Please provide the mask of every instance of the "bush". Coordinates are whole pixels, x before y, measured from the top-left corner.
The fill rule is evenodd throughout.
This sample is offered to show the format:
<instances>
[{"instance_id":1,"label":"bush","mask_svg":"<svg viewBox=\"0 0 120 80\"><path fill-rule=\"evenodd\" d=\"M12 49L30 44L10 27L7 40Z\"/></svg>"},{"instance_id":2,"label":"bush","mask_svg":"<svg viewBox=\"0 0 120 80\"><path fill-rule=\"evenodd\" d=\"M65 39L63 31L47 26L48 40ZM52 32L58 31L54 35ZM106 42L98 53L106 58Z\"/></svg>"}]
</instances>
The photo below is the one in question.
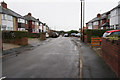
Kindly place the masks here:
<instances>
[{"instance_id":1,"label":"bush","mask_svg":"<svg viewBox=\"0 0 120 80\"><path fill-rule=\"evenodd\" d=\"M84 34L88 35L87 36L87 42L91 43L91 39L92 35L94 38L95 36L98 37L102 37L104 32L108 31L108 29L104 30L100 30L96 29L97 30L88 30L84 31ZM109 30L110 30L110 29L109 28Z\"/></svg>"},{"instance_id":2,"label":"bush","mask_svg":"<svg viewBox=\"0 0 120 80\"><path fill-rule=\"evenodd\" d=\"M40 37L40 33L28 33L28 38L39 38Z\"/></svg>"},{"instance_id":3,"label":"bush","mask_svg":"<svg viewBox=\"0 0 120 80\"><path fill-rule=\"evenodd\" d=\"M28 33L29 32L23 31L2 31L2 38L5 39L13 39L20 38L27 37Z\"/></svg>"},{"instance_id":4,"label":"bush","mask_svg":"<svg viewBox=\"0 0 120 80\"><path fill-rule=\"evenodd\" d=\"M78 33L78 31L76 30L72 30L67 32L70 36L71 33Z\"/></svg>"}]
</instances>

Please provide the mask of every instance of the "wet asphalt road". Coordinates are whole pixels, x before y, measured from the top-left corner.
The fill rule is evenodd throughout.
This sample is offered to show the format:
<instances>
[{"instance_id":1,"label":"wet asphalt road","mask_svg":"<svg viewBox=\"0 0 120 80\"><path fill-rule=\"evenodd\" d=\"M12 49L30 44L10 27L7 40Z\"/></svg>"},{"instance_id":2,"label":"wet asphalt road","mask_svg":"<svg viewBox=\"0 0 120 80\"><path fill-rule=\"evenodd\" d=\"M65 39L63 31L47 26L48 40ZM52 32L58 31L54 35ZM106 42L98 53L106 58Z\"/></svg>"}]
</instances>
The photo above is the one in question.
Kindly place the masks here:
<instances>
[{"instance_id":1,"label":"wet asphalt road","mask_svg":"<svg viewBox=\"0 0 120 80\"><path fill-rule=\"evenodd\" d=\"M73 42L72 43L71 38L63 37L58 37L60 38L55 38L53 39L49 42L43 45L39 46L32 50L27 51L23 52L22 50L22 54L17 55L19 56L15 56L8 58L3 58L3 76L7 77L8 78L79 78L79 52L77 48Z\"/></svg>"}]
</instances>

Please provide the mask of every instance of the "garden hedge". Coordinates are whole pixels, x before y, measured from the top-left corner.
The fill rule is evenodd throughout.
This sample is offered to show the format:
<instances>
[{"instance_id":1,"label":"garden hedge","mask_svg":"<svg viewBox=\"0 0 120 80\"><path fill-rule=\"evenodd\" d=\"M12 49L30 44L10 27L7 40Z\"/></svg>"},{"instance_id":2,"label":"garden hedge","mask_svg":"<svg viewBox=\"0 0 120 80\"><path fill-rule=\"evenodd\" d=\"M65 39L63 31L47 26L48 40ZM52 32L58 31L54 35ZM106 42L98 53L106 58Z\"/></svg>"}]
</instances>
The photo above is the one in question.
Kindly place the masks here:
<instances>
[{"instance_id":1,"label":"garden hedge","mask_svg":"<svg viewBox=\"0 0 120 80\"><path fill-rule=\"evenodd\" d=\"M104 32L108 31L108 29L104 30L97 30L99 29L93 30L91 30L87 29L89 30L84 30L84 35L87 35L87 42L91 43L89 42L91 42L91 37L102 37ZM110 29L109 28L109 30L110 30Z\"/></svg>"},{"instance_id":2,"label":"garden hedge","mask_svg":"<svg viewBox=\"0 0 120 80\"><path fill-rule=\"evenodd\" d=\"M39 38L41 33L29 33L25 31L2 31L2 38L5 39L13 39L26 37L31 38Z\"/></svg>"},{"instance_id":3,"label":"garden hedge","mask_svg":"<svg viewBox=\"0 0 120 80\"><path fill-rule=\"evenodd\" d=\"M27 37L28 36L28 32L24 31L2 31L2 38L5 39L11 39L20 38Z\"/></svg>"}]
</instances>

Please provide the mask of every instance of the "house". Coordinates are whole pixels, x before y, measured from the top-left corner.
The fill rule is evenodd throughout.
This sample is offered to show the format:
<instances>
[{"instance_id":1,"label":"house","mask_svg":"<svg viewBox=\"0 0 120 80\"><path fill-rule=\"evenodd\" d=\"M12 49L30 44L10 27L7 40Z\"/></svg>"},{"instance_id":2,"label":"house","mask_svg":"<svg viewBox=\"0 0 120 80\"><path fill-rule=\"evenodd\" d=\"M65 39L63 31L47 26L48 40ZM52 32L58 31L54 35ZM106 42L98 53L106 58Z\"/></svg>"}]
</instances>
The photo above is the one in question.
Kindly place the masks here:
<instances>
[{"instance_id":1,"label":"house","mask_svg":"<svg viewBox=\"0 0 120 80\"><path fill-rule=\"evenodd\" d=\"M39 32L43 32L42 29L43 23L40 21L38 20L40 19L36 19L39 21Z\"/></svg>"},{"instance_id":2,"label":"house","mask_svg":"<svg viewBox=\"0 0 120 80\"><path fill-rule=\"evenodd\" d=\"M116 29L120 29L120 3L117 7L113 8L110 12L110 27Z\"/></svg>"},{"instance_id":3,"label":"house","mask_svg":"<svg viewBox=\"0 0 120 80\"><path fill-rule=\"evenodd\" d=\"M86 29L108 29L110 25L109 24L109 16L110 12L108 10L108 12L101 14L97 14L97 17L94 18L87 23L86 24Z\"/></svg>"},{"instance_id":4,"label":"house","mask_svg":"<svg viewBox=\"0 0 120 80\"><path fill-rule=\"evenodd\" d=\"M0 24L2 25L1 30L7 30L14 31L21 30L25 30L25 23L26 25L24 18L21 18L23 17L19 14L13 11L12 10L7 8L7 5L4 1L0 3L1 4L0 9ZM23 29L20 29L21 28Z\"/></svg>"},{"instance_id":5,"label":"house","mask_svg":"<svg viewBox=\"0 0 120 80\"><path fill-rule=\"evenodd\" d=\"M46 32L46 23L43 23L43 30L42 28L43 32Z\"/></svg>"},{"instance_id":6,"label":"house","mask_svg":"<svg viewBox=\"0 0 120 80\"><path fill-rule=\"evenodd\" d=\"M37 19L33 17L31 13L29 13L23 17L25 18L23 19L26 19L28 24L28 32L33 33L39 33L40 30L38 29L40 28L39 25L39 20L37 20Z\"/></svg>"},{"instance_id":7,"label":"house","mask_svg":"<svg viewBox=\"0 0 120 80\"><path fill-rule=\"evenodd\" d=\"M49 33L49 28L47 24L46 27L46 32Z\"/></svg>"}]
</instances>

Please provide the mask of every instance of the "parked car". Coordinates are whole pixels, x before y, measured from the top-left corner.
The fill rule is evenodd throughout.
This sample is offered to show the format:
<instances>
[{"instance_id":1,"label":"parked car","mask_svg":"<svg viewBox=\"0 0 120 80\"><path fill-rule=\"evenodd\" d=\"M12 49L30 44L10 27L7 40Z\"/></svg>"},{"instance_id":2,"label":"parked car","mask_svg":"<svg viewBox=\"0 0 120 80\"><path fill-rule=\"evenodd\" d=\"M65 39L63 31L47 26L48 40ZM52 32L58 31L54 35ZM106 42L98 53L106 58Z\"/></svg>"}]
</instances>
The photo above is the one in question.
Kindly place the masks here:
<instances>
[{"instance_id":1,"label":"parked car","mask_svg":"<svg viewBox=\"0 0 120 80\"><path fill-rule=\"evenodd\" d=\"M75 33L71 33L71 36L75 36L77 34Z\"/></svg>"},{"instance_id":2,"label":"parked car","mask_svg":"<svg viewBox=\"0 0 120 80\"><path fill-rule=\"evenodd\" d=\"M46 38L50 37L49 36L48 32L47 34L46 32Z\"/></svg>"},{"instance_id":3,"label":"parked car","mask_svg":"<svg viewBox=\"0 0 120 80\"><path fill-rule=\"evenodd\" d=\"M56 38L59 37L58 33L54 32L52 34L52 38Z\"/></svg>"},{"instance_id":4,"label":"parked car","mask_svg":"<svg viewBox=\"0 0 120 80\"><path fill-rule=\"evenodd\" d=\"M108 36L112 35L116 35L120 36L120 30L109 30L111 31L106 31L103 35L102 37L105 38ZM101 43L102 39L101 41L100 39L100 45Z\"/></svg>"},{"instance_id":5,"label":"parked car","mask_svg":"<svg viewBox=\"0 0 120 80\"><path fill-rule=\"evenodd\" d=\"M78 33L74 35L77 37L81 37L81 35L82 34Z\"/></svg>"},{"instance_id":6,"label":"parked car","mask_svg":"<svg viewBox=\"0 0 120 80\"><path fill-rule=\"evenodd\" d=\"M120 30L110 30L112 31L107 31L103 34L103 38L104 38L111 35L118 35L119 37L120 33Z\"/></svg>"},{"instance_id":7,"label":"parked car","mask_svg":"<svg viewBox=\"0 0 120 80\"><path fill-rule=\"evenodd\" d=\"M64 37L68 37L69 36L66 32L66 34L64 34Z\"/></svg>"}]
</instances>

